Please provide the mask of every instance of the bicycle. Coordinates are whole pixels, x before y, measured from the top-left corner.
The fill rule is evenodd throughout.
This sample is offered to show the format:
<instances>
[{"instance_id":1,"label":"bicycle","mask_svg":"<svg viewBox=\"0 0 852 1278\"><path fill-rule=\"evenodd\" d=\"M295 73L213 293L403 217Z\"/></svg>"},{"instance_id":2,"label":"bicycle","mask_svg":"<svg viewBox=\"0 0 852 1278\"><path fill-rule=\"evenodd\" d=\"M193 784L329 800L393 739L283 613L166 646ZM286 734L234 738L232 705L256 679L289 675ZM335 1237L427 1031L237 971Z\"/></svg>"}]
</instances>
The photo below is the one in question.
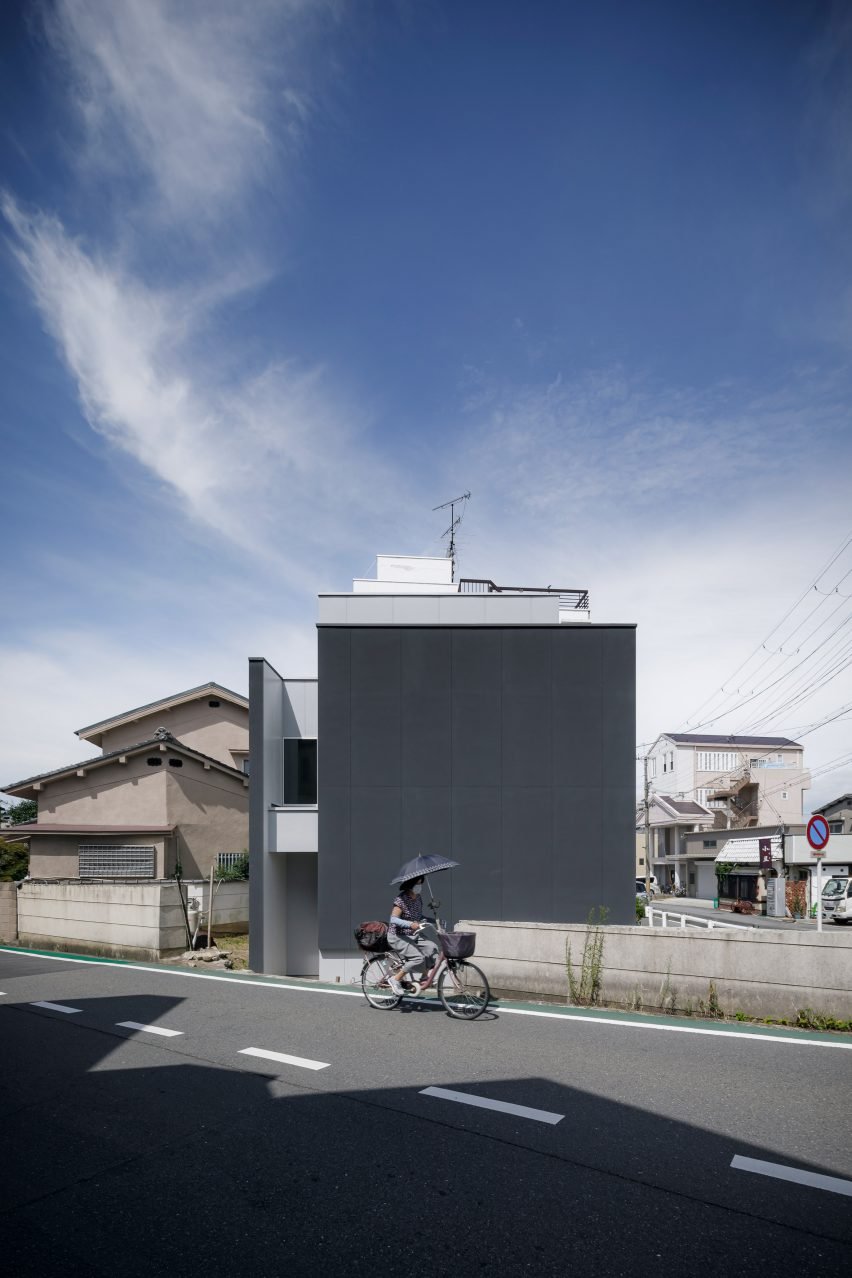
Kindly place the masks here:
<instances>
[{"instance_id":1,"label":"bicycle","mask_svg":"<svg viewBox=\"0 0 852 1278\"><path fill-rule=\"evenodd\" d=\"M488 1007L491 995L487 978L479 968L468 960L473 951L475 933L446 933L428 921L424 925L433 927L437 935L440 948L434 965L422 981L411 983L405 993L411 998L434 986L442 1004L449 1015L458 1019L471 1020L478 1018ZM365 958L361 973L361 986L368 1003L378 1010L390 1010L398 1006L405 995L395 994L388 981L399 972L404 961L390 950ZM408 973L402 979L408 981Z\"/></svg>"}]
</instances>

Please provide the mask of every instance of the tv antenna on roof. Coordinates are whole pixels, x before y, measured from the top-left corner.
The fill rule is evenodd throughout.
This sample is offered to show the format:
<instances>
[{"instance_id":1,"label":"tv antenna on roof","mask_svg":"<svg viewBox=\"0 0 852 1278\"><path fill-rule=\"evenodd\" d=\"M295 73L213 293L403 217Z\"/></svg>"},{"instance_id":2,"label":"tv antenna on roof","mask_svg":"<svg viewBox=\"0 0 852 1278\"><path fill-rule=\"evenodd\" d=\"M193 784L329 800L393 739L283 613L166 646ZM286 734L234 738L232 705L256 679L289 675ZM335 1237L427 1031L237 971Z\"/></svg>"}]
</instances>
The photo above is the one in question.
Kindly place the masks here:
<instances>
[{"instance_id":1,"label":"tv antenna on roof","mask_svg":"<svg viewBox=\"0 0 852 1278\"><path fill-rule=\"evenodd\" d=\"M451 522L448 528L441 536L449 538L447 556L451 561L451 581L455 582L455 532L462 520L466 503L472 494L468 491L462 495L433 508L433 512L449 507L451 511ZM456 518L454 512L456 505L462 505L461 514Z\"/></svg>"}]
</instances>

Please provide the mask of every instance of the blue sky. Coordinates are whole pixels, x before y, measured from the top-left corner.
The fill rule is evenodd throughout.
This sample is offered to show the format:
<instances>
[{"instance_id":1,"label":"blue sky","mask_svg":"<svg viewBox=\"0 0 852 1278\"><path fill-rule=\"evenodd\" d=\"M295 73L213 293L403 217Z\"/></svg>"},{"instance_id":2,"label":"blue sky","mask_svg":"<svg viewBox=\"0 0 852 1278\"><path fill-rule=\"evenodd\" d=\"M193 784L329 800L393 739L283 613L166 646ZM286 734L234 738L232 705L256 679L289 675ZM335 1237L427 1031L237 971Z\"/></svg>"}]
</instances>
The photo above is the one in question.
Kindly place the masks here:
<instances>
[{"instance_id":1,"label":"blue sky","mask_svg":"<svg viewBox=\"0 0 852 1278\"><path fill-rule=\"evenodd\" d=\"M248 655L264 655L290 674L314 672L314 594L366 573L376 552L436 553L444 525L431 507L468 488L473 494L459 543L464 574L590 588L594 619L639 622L639 741L682 725L749 655L850 534L852 291L852 25L846 5L734 3L361 3L258 0L243 7L212 0L54 0L0 8L3 205L0 300L6 602L0 647L5 722L0 772L7 780L73 759L77 726L211 678L244 689ZM844 670L771 730L796 732L852 701L852 677ZM846 718L807 736L812 768L852 753ZM774 640L823 624L809 595ZM813 783L815 803L852 786L848 765ZM818 588L850 590L848 546ZM738 730L748 717L723 695L717 731Z\"/></svg>"}]
</instances>

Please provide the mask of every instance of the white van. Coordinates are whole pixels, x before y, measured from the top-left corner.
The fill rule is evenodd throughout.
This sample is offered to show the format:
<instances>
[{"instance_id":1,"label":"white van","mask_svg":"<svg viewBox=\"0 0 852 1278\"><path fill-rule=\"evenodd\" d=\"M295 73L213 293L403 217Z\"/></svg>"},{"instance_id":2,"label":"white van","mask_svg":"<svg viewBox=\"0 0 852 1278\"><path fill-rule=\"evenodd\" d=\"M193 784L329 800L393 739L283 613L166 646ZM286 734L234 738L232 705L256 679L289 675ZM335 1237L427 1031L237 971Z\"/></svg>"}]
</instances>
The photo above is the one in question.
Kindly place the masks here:
<instances>
[{"instance_id":1,"label":"white van","mask_svg":"<svg viewBox=\"0 0 852 1278\"><path fill-rule=\"evenodd\" d=\"M829 919L837 923L845 923L852 922L852 877L846 876L834 876L828 880L823 889L822 898L822 909L824 918Z\"/></svg>"}]
</instances>

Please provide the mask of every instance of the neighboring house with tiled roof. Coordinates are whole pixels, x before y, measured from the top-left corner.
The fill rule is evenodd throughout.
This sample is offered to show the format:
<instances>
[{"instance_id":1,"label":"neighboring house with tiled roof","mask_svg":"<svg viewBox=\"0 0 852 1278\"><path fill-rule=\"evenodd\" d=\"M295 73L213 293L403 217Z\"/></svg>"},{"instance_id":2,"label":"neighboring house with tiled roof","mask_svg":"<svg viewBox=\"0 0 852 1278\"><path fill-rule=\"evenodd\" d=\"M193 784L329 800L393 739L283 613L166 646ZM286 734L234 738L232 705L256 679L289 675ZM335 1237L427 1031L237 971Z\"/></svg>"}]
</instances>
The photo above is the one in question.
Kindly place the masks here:
<instances>
[{"instance_id":1,"label":"neighboring house with tiled roof","mask_svg":"<svg viewBox=\"0 0 852 1278\"><path fill-rule=\"evenodd\" d=\"M16 827L16 836L30 840L30 876L35 879L169 878L179 864L184 878L206 877L219 852L238 852L248 846L248 700L212 682L82 728L76 735L102 748L101 754L0 787L15 798L37 800L37 821Z\"/></svg>"},{"instance_id":2,"label":"neighboring house with tiled roof","mask_svg":"<svg viewBox=\"0 0 852 1278\"><path fill-rule=\"evenodd\" d=\"M804 764L802 744L783 736L755 736L686 733L662 733L648 752L647 765L652 817L651 867L662 884L673 880L686 888L689 895L704 896L713 884L705 868L702 872L703 882L699 885L699 867L691 857L685 859L687 833L697 834L709 830L739 830L800 825L811 777ZM695 838L688 845L695 848Z\"/></svg>"},{"instance_id":3,"label":"neighboring house with tiled roof","mask_svg":"<svg viewBox=\"0 0 852 1278\"><path fill-rule=\"evenodd\" d=\"M213 681L124 712L77 730L75 735L99 748L106 754L150 736L161 726L186 745L241 769L248 757L248 698Z\"/></svg>"}]
</instances>

